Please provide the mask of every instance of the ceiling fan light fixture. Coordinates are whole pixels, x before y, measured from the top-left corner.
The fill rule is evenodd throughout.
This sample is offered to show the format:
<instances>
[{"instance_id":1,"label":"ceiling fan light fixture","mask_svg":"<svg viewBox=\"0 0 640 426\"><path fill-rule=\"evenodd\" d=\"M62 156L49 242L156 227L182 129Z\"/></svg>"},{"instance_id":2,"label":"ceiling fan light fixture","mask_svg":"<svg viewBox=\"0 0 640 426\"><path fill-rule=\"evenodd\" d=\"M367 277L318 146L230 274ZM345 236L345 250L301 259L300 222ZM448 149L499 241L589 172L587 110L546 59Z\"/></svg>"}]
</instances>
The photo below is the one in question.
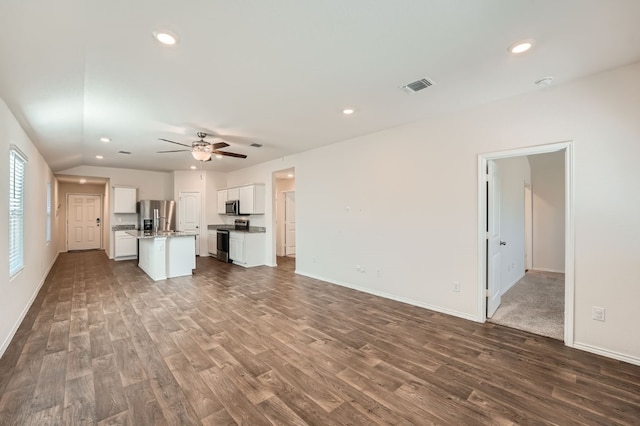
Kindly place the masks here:
<instances>
[{"instance_id":1,"label":"ceiling fan light fixture","mask_svg":"<svg viewBox=\"0 0 640 426\"><path fill-rule=\"evenodd\" d=\"M212 153L201 150L197 150L195 149L191 151L193 158L199 161L207 161L211 158L211 154Z\"/></svg>"}]
</instances>

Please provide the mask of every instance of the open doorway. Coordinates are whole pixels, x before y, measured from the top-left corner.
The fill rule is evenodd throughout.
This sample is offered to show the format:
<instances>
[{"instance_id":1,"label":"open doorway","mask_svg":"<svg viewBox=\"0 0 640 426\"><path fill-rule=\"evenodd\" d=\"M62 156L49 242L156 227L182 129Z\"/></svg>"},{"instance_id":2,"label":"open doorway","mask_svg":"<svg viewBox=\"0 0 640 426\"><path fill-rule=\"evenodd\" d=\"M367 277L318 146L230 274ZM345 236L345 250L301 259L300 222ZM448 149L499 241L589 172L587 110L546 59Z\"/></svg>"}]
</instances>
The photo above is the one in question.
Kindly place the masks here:
<instances>
[{"instance_id":1,"label":"open doorway","mask_svg":"<svg viewBox=\"0 0 640 426\"><path fill-rule=\"evenodd\" d=\"M296 246L296 215L295 194L295 168L284 169L273 173L274 187L275 233L277 263L281 264L285 262L288 264L292 263L295 268Z\"/></svg>"},{"instance_id":2,"label":"open doorway","mask_svg":"<svg viewBox=\"0 0 640 426\"><path fill-rule=\"evenodd\" d=\"M497 232L491 232L500 236L499 250L492 251L493 256L500 256L499 273L499 284L496 292L492 294L492 301L499 300L499 304L489 304L487 314L491 322L561 340L564 332L564 208L565 188L563 151L505 158L490 161L488 165L494 168L492 185L500 190L498 195L489 194L490 199L488 215L499 220Z\"/></svg>"},{"instance_id":3,"label":"open doorway","mask_svg":"<svg viewBox=\"0 0 640 426\"><path fill-rule=\"evenodd\" d=\"M511 303L514 297L519 306L510 305L510 309L522 314L526 296L532 296L532 288L541 296L560 302L559 314L560 333L549 337L562 338L571 347L573 342L573 219L571 167L572 159L571 143L561 143L488 154L479 155L479 265L481 289L479 304L481 321L501 317L500 308L503 301ZM528 316L524 317L534 328L521 327L528 331L544 330L543 320L549 315L538 311L548 302L540 302L539 298L533 297L529 301L531 305ZM551 294L551 287L558 288L558 280L562 280L560 293ZM531 221L531 234L527 237L527 220ZM526 201L526 193L531 190L531 205ZM532 213L528 219L525 214L525 210L530 207ZM539 190L536 194L536 184Z\"/></svg>"}]
</instances>

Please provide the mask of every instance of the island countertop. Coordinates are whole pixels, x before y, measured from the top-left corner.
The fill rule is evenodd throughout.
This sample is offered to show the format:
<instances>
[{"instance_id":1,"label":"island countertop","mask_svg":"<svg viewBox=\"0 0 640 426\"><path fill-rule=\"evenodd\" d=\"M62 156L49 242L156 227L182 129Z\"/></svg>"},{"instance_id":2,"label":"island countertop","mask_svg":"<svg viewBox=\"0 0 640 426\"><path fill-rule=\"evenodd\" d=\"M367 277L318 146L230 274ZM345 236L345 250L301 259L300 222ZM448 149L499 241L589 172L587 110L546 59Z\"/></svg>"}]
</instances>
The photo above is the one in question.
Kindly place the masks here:
<instances>
[{"instance_id":1,"label":"island countertop","mask_svg":"<svg viewBox=\"0 0 640 426\"><path fill-rule=\"evenodd\" d=\"M186 237L199 235L195 232L187 231L161 231L155 232L132 230L127 230L126 233L130 235L139 239L164 238Z\"/></svg>"}]
</instances>

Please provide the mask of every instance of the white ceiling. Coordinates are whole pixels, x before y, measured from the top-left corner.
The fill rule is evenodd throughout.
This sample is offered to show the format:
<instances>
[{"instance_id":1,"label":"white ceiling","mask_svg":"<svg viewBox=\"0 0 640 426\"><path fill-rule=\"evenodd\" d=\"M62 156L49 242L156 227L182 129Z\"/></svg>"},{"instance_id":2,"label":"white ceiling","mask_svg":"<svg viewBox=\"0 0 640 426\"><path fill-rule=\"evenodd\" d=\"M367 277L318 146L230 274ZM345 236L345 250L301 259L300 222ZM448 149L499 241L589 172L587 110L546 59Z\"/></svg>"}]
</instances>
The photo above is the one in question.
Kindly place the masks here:
<instances>
[{"instance_id":1,"label":"white ceiling","mask_svg":"<svg viewBox=\"0 0 640 426\"><path fill-rule=\"evenodd\" d=\"M164 171L186 170L195 162L188 152L157 155L156 151L180 148L157 139L161 137L189 144L199 130L215 132L231 145L226 150L248 155L247 159L225 158L204 164L205 169L229 171L442 113L462 109L535 90L534 80L553 75L555 84L640 60L640 0L409 0L235 1L213 0L171 1L2 0L0 7L0 93L55 172L82 164ZM409 96L398 87L427 75L437 85ZM509 45L524 37L537 40L533 50L517 57L506 52ZM150 35L157 30L170 30L180 37L177 46L162 46ZM355 114L345 117L340 111L347 106L357 109ZM98 141L101 136L113 138L109 144ZM265 145L261 148L249 148L251 141ZM117 154L119 150L131 151L131 155Z\"/></svg>"}]
</instances>

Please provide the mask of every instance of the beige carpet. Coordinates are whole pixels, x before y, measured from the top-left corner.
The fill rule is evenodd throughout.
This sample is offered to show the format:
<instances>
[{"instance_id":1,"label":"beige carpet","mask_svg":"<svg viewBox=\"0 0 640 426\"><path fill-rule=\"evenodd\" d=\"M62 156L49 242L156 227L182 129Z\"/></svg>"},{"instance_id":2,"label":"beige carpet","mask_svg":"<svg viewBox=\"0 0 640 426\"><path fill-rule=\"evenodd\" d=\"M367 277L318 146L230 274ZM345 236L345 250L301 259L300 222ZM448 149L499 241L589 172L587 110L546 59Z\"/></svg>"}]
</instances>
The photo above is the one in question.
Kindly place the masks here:
<instances>
[{"instance_id":1,"label":"beige carpet","mask_svg":"<svg viewBox=\"0 0 640 426\"><path fill-rule=\"evenodd\" d=\"M564 274L538 271L528 271L525 276L503 295L501 305L490 320L491 322L540 335L562 340L564 336Z\"/></svg>"}]
</instances>

